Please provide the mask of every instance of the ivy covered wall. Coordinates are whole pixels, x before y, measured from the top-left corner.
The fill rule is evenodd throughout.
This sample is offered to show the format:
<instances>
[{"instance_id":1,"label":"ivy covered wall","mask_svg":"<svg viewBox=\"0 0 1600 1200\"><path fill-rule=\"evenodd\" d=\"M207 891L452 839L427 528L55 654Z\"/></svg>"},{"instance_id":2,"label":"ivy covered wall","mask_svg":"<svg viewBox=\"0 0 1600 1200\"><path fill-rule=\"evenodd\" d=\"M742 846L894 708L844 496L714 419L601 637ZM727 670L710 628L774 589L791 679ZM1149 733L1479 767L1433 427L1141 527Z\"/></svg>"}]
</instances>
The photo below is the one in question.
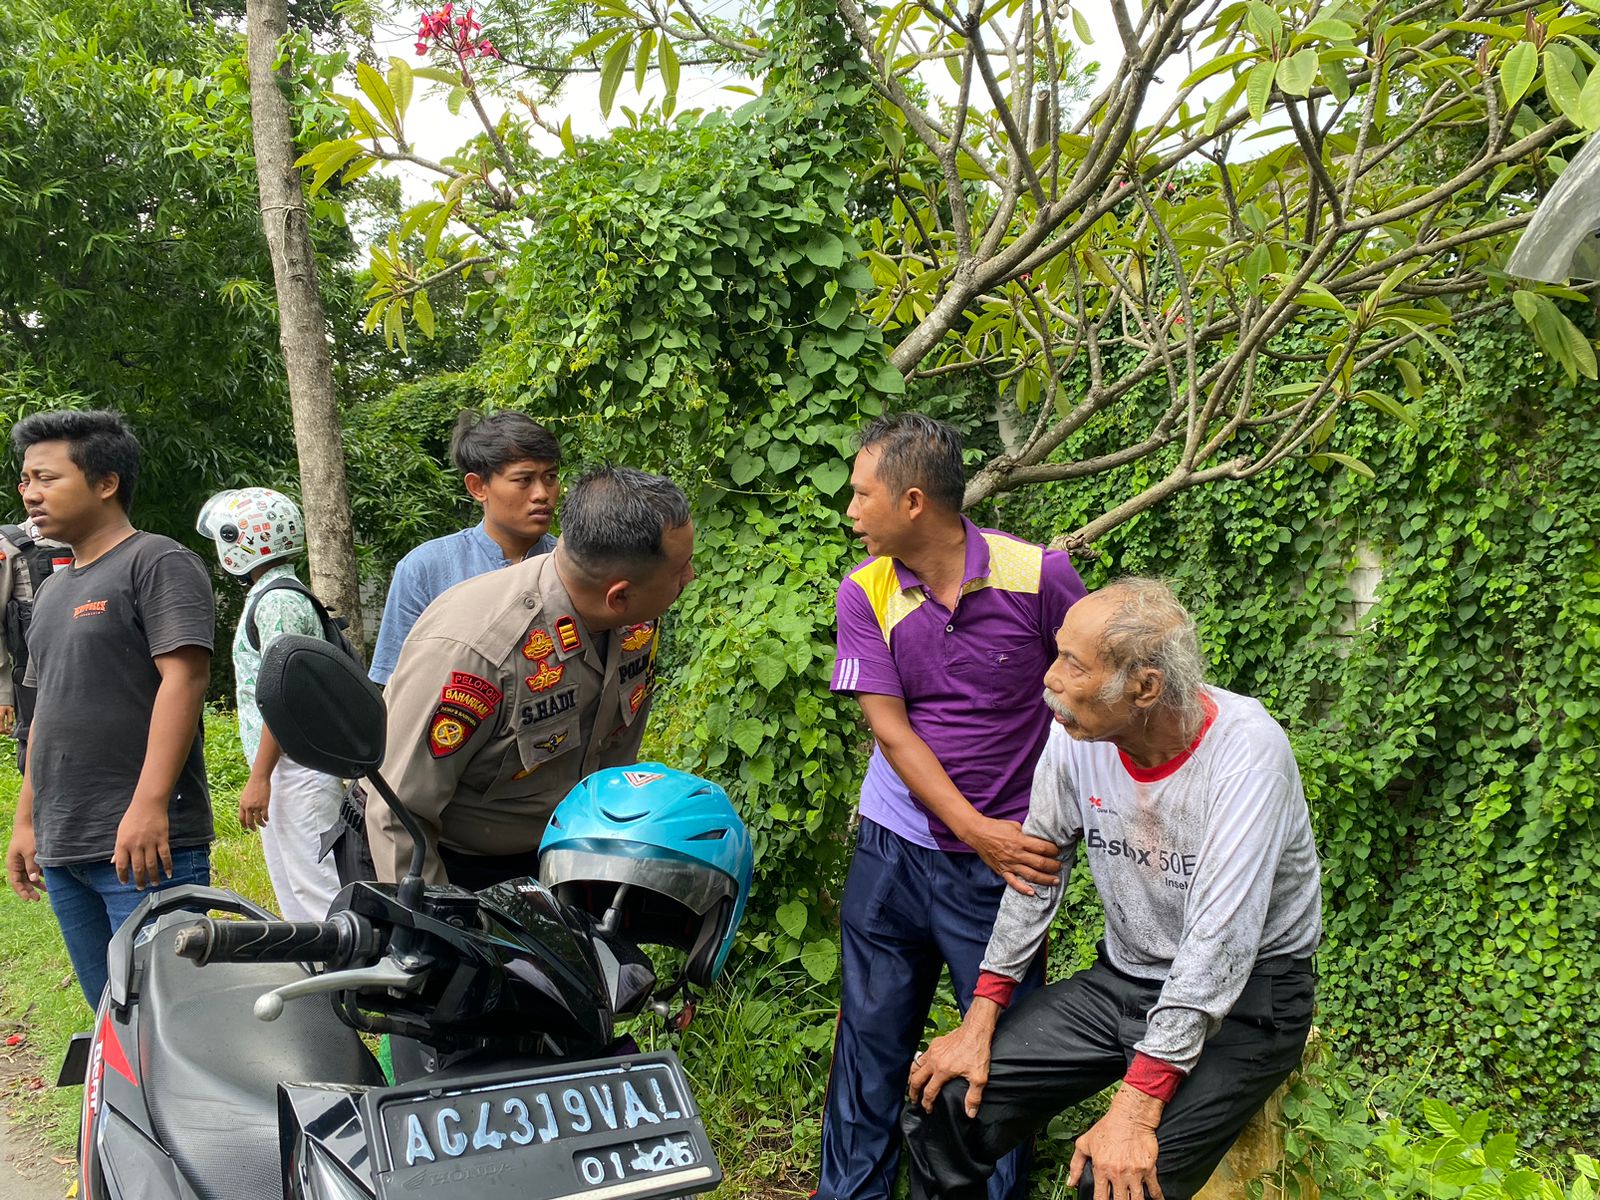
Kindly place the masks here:
<instances>
[{"instance_id":1,"label":"ivy covered wall","mask_svg":"<svg viewBox=\"0 0 1600 1200\"><path fill-rule=\"evenodd\" d=\"M1292 732L1323 855L1327 940L1320 956L1319 1026L1339 1057L1360 1071L1423 1079L1423 1090L1508 1114L1528 1134L1591 1149L1600 1120L1600 1015L1596 1015L1597 929L1600 925L1600 835L1595 782L1600 735L1600 430L1595 384L1571 387L1510 323L1478 322L1460 339L1465 383L1446 373L1429 381L1415 432L1386 421L1355 422L1342 445L1374 467L1375 480L1296 466L1260 481L1191 493L1111 534L1081 566L1091 586L1128 571L1169 576L1196 614L1220 684L1259 697ZM1037 539L1073 528L1143 482L1115 476L1017 496L992 519ZM1376 598L1352 632L1350 577L1367 546L1383 564Z\"/></svg>"}]
</instances>

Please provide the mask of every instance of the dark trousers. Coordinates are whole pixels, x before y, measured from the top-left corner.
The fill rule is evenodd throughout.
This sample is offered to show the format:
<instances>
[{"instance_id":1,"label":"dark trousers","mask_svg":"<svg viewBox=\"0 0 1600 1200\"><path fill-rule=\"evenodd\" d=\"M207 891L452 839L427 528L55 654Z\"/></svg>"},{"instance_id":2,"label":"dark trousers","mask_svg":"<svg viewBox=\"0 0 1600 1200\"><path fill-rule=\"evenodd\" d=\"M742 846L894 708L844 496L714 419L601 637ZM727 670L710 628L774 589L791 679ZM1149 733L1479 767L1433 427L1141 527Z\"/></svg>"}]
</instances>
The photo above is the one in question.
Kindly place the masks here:
<instances>
[{"instance_id":1,"label":"dark trousers","mask_svg":"<svg viewBox=\"0 0 1600 1200\"><path fill-rule=\"evenodd\" d=\"M1000 1157L1039 1131L1057 1113L1121 1079L1146 1031L1146 1014L1159 997L1161 983L1131 978L1110 966L1103 955L1092 967L1016 1001L998 1023L992 1048L990 1074L976 1120L965 1116L965 1081L954 1080L940 1091L931 1114L907 1104L904 1119L914 1200L983 1200L986 1181ZM1157 1131L1159 1183L1166 1200L1186 1200L1202 1187L1251 1117L1299 1064L1311 1022L1315 977L1310 961L1283 959L1261 964L1164 1112Z\"/></svg>"},{"instance_id":2,"label":"dark trousers","mask_svg":"<svg viewBox=\"0 0 1600 1200\"><path fill-rule=\"evenodd\" d=\"M512 879L527 877L537 879L539 875L537 850L502 856L487 856L466 854L440 846L437 850L448 880L453 884L471 891L478 891Z\"/></svg>"},{"instance_id":3,"label":"dark trousers","mask_svg":"<svg viewBox=\"0 0 1600 1200\"><path fill-rule=\"evenodd\" d=\"M921 1041L938 981L948 965L955 995L963 1013L970 1001L1005 884L973 853L948 853L921 847L868 820L862 821L841 904L842 944L841 1006L823 1120L821 1169L816 1200L887 1200L900 1158L899 1116L904 1102L912 1057ZM1026 1193L1027 1153L1025 1149L999 1165L990 1194L997 1200L1022 1197ZM1017 990L1018 997L1043 983L1043 954Z\"/></svg>"}]
</instances>

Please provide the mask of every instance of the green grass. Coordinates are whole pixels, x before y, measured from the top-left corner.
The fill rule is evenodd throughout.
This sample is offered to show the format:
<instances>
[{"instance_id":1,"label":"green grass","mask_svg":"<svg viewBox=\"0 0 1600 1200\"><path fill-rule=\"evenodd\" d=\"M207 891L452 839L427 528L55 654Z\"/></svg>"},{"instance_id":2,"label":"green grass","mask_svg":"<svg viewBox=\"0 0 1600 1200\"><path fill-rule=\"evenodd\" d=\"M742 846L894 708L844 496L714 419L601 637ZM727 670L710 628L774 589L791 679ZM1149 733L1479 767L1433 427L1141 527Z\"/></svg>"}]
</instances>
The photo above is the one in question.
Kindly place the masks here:
<instances>
[{"instance_id":1,"label":"green grass","mask_svg":"<svg viewBox=\"0 0 1600 1200\"><path fill-rule=\"evenodd\" d=\"M51 1087L71 1035L89 1028L93 1017L77 986L59 929L47 901L27 904L7 889L0 898L0 1017L7 1033L21 1032L47 1086L39 1091L19 1090L12 1115L39 1132L57 1151L70 1151L76 1141L80 1089ZM237 796L248 774L239 745L232 713L208 712L206 720L206 753L217 832L212 858L213 880L271 908L272 894L257 836L242 831L237 820ZM0 837L8 842L20 782L7 742L0 770Z\"/></svg>"}]
</instances>

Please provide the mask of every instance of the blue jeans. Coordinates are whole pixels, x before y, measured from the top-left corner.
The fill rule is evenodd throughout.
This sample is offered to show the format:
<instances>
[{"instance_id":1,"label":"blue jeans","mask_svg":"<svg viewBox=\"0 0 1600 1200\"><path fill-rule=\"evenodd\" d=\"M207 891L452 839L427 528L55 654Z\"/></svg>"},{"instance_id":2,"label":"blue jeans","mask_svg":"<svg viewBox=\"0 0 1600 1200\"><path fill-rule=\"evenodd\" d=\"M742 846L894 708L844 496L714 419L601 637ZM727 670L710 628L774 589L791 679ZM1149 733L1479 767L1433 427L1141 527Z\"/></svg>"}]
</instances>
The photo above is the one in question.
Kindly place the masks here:
<instances>
[{"instance_id":1,"label":"blue jeans","mask_svg":"<svg viewBox=\"0 0 1600 1200\"><path fill-rule=\"evenodd\" d=\"M131 883L120 883L114 866L107 860L43 867L44 881L51 905L60 926L73 968L90 1007L96 1009L107 982L107 950L112 937L151 888L139 890ZM157 888L188 884L210 885L209 846L199 846L172 850L173 877L161 880Z\"/></svg>"}]
</instances>

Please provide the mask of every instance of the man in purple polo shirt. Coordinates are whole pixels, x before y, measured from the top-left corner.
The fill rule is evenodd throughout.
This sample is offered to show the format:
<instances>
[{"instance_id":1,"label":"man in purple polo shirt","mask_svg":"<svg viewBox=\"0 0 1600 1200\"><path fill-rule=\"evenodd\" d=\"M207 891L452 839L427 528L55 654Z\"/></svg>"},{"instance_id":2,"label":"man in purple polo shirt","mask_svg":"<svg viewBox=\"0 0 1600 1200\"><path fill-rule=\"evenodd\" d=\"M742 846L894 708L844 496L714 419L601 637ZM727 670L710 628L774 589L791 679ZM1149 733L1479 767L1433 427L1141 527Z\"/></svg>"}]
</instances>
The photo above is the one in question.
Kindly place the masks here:
<instances>
[{"instance_id":1,"label":"man in purple polo shirt","mask_svg":"<svg viewBox=\"0 0 1600 1200\"><path fill-rule=\"evenodd\" d=\"M898 1119L911 1064L941 973L947 966L963 1013L970 1002L994 918L1007 884L1030 896L1033 884L1058 884L1061 864L1054 844L1022 833L1034 772L1051 724L1037 681L1056 656L1055 634L1067 610L1086 591L1067 556L975 525L960 513L965 485L960 436L953 428L917 413L877 419L861 435L848 514L871 556L846 575L837 596L838 652L831 688L856 695L876 741L862 788L858 842L843 895L841 1007L825 1111L818 1200L887 1200L901 1152ZM990 1183L991 1198L1020 1197L1026 1192L1026 1161L1020 1150L1001 1163ZM1036 988L1044 976L1042 955L1019 986Z\"/></svg>"}]
</instances>

